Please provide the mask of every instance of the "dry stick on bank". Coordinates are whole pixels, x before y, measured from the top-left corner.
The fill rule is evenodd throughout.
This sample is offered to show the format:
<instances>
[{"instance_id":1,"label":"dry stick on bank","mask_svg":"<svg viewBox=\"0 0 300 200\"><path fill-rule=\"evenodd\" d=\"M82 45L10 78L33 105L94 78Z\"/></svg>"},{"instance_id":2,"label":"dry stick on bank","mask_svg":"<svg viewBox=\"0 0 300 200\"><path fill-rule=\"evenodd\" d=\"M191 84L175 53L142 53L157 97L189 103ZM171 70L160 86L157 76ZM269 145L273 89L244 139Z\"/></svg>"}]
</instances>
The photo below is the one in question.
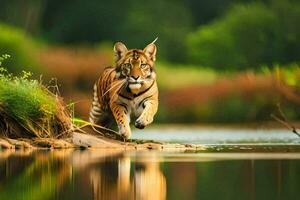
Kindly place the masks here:
<instances>
[{"instance_id":1,"label":"dry stick on bank","mask_svg":"<svg viewBox=\"0 0 300 200\"><path fill-rule=\"evenodd\" d=\"M287 118L281 108L280 104L278 102L277 106L280 116L283 119L281 119L275 115L273 114L271 114L271 117L277 121L282 124L290 130L299 137L300 137L300 135L297 130L296 127L288 122Z\"/></svg>"},{"instance_id":2,"label":"dry stick on bank","mask_svg":"<svg viewBox=\"0 0 300 200\"><path fill-rule=\"evenodd\" d=\"M290 101L295 103L296 104L300 105L300 96L297 94L296 93L295 88L291 87L289 87L285 84L284 83L282 76L283 76L281 72L280 71L276 71L276 73L273 77L275 78L273 79L275 87L278 91L280 93L287 99ZM283 111L282 110L280 105L278 102L277 107L277 109L281 118L280 118L273 114L271 114L271 117L278 122L282 124L290 130L299 137L300 137L300 135L298 132L296 127L290 123L289 123L287 118Z\"/></svg>"}]
</instances>

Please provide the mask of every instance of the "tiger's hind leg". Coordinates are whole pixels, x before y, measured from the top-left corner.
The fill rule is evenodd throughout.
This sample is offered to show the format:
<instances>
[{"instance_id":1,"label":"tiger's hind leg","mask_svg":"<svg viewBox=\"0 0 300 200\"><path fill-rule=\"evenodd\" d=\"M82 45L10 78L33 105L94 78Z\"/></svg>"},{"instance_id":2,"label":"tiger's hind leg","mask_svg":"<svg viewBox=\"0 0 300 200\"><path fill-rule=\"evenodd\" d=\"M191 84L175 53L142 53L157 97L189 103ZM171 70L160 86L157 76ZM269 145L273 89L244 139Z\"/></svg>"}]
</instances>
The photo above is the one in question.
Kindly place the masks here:
<instances>
[{"instance_id":1,"label":"tiger's hind leg","mask_svg":"<svg viewBox=\"0 0 300 200\"><path fill-rule=\"evenodd\" d=\"M89 122L93 124L94 124L108 128L112 128L114 124L114 119L112 118L112 114L102 110L98 100L97 94L98 93L94 92L94 97L91 109L89 116ZM96 87L95 90L96 92Z\"/></svg>"},{"instance_id":2,"label":"tiger's hind leg","mask_svg":"<svg viewBox=\"0 0 300 200\"><path fill-rule=\"evenodd\" d=\"M93 106L92 106L89 117L89 122L93 123L94 124L98 124L101 119L103 114L101 109L99 107Z\"/></svg>"},{"instance_id":3,"label":"tiger's hind leg","mask_svg":"<svg viewBox=\"0 0 300 200\"><path fill-rule=\"evenodd\" d=\"M93 90L94 88L93 99L93 100L90 113L89 116L89 122L93 123L94 124L98 124L99 120L100 122L101 117L103 114L103 112L101 108L101 104L100 106L97 90L97 86L95 83Z\"/></svg>"}]
</instances>

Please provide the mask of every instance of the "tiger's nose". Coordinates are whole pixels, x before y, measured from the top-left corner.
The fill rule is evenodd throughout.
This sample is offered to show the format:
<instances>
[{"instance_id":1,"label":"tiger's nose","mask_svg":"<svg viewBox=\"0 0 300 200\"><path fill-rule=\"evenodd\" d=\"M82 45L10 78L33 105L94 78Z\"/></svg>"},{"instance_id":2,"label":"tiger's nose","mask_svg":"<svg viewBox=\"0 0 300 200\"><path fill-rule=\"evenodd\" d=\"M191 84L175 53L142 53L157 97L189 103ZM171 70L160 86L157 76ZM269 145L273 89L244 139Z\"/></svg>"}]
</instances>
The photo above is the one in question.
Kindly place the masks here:
<instances>
[{"instance_id":1,"label":"tiger's nose","mask_svg":"<svg viewBox=\"0 0 300 200\"><path fill-rule=\"evenodd\" d=\"M135 79L133 80L137 80L141 77L139 76L131 76L131 78Z\"/></svg>"}]
</instances>

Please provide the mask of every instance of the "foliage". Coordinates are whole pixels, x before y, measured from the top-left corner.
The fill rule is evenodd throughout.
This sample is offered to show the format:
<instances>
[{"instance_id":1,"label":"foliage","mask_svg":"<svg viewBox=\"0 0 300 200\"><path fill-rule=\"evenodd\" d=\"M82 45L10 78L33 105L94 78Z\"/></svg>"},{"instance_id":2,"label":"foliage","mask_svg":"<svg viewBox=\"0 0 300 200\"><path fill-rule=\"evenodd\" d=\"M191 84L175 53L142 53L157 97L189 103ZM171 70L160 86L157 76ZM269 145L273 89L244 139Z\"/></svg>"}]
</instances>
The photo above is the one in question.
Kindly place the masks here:
<instances>
[{"instance_id":1,"label":"foliage","mask_svg":"<svg viewBox=\"0 0 300 200\"><path fill-rule=\"evenodd\" d=\"M55 99L46 93L37 80L30 80L31 73L23 71L22 75L17 77L7 72L7 70L3 68L0 68L0 102L6 106L8 111L14 118L23 122L29 119L34 121L43 117L47 117L51 116L55 113L56 109L56 104ZM4 59L3 55L1 58Z\"/></svg>"},{"instance_id":2,"label":"foliage","mask_svg":"<svg viewBox=\"0 0 300 200\"><path fill-rule=\"evenodd\" d=\"M275 69L277 73L281 73L281 78L283 79L284 83L290 86L294 87L298 89L300 88L300 70L299 65L292 65L283 69L278 68L278 67Z\"/></svg>"},{"instance_id":3,"label":"foliage","mask_svg":"<svg viewBox=\"0 0 300 200\"><path fill-rule=\"evenodd\" d=\"M35 45L33 41L27 36L25 32L20 29L16 28L3 24L0 23L0 55L7 53L7 54L11 55L13 59L9 60L6 62L6 66L11 72L18 73L25 69L26 70L35 71L36 69L36 62L34 56L35 49Z\"/></svg>"},{"instance_id":4,"label":"foliage","mask_svg":"<svg viewBox=\"0 0 300 200\"><path fill-rule=\"evenodd\" d=\"M214 72L218 78L211 82L188 85L182 88L178 87L167 87L165 94L161 96L156 122L163 123L197 123L201 122L218 123L241 123L267 121L271 120L271 114L277 113L277 104L280 103L289 120L300 120L299 106L300 100L299 95L300 81L300 67L296 64L284 66L277 66L273 69L269 67L264 67L262 71L254 73L253 72L221 75L220 73ZM174 74L175 80L188 80L190 76L186 77L184 73ZM168 80L173 74L163 74L164 80ZM202 80L200 69L198 75Z\"/></svg>"},{"instance_id":5,"label":"foliage","mask_svg":"<svg viewBox=\"0 0 300 200\"><path fill-rule=\"evenodd\" d=\"M7 70L0 66L0 118L3 118L0 122L0 133L10 137L27 137L27 133L32 136L43 137L48 137L60 135L63 136L69 132L72 126L70 117L58 97L53 94L36 80L30 79L32 73L25 72L20 76L14 76L7 71ZM0 60L1 62L9 56L2 56ZM14 131L16 128L19 132Z\"/></svg>"},{"instance_id":6,"label":"foliage","mask_svg":"<svg viewBox=\"0 0 300 200\"><path fill-rule=\"evenodd\" d=\"M171 112L172 114L167 114L171 111L168 110L161 114L159 110L159 115L168 115L161 119L173 123L197 123L201 122L218 123L232 123L236 122L240 123L248 121L248 122L253 121L257 121L254 116L249 116L250 113L256 112L259 108L256 103L253 103L254 107L248 107L246 102L245 102L237 95L231 96L222 98L222 101L212 101L204 105L202 104L190 106L187 106L184 108L177 109L177 113Z\"/></svg>"},{"instance_id":7,"label":"foliage","mask_svg":"<svg viewBox=\"0 0 300 200\"><path fill-rule=\"evenodd\" d=\"M25 2L18 0L2 0L0 10L0 21L21 27L26 32L53 43L93 45L104 41L115 42L120 40L126 43L130 48L135 47L141 48L158 36L159 59L173 62L181 62L193 63L221 69L232 69L257 68L261 65L284 64L299 60L300 44L299 40L300 30L298 24L300 16L300 5L298 0L227 0L163 0L142 1L134 0L123 1L117 0L105 1L91 0L87 2L82 0L41 0ZM14 59L10 67L18 68L20 65L31 66L32 57L15 55L16 50L15 45L24 46L24 41L10 42L14 49L10 53ZM32 53L31 45L26 45L25 55ZM17 60L27 58L29 62L17 62ZM6 38L14 34L6 34Z\"/></svg>"},{"instance_id":8,"label":"foliage","mask_svg":"<svg viewBox=\"0 0 300 200\"><path fill-rule=\"evenodd\" d=\"M183 54L184 42L177 41L184 41L187 34L191 26L191 17L189 12L184 3L179 0L169 0L163 1L157 0L141 2L134 0L125 1L111 0L113 1L100 2L97 0L90 0L88 3L82 0L68 1L63 2L56 0L50 0L47 5L42 21L43 21L43 35L47 37L50 41L60 42L69 44L80 43L96 43L109 40L114 42L118 41L122 41L127 44L129 48L143 48L157 37L159 37L158 48L161 56L174 61L183 60L185 56Z\"/></svg>"},{"instance_id":9,"label":"foliage","mask_svg":"<svg viewBox=\"0 0 300 200\"><path fill-rule=\"evenodd\" d=\"M164 59L174 62L192 62L207 66L222 68L242 69L246 67L257 67L262 64L287 63L298 58L299 43L298 39L299 31L297 24L299 20L299 3L294 0L247 0L213 0L207 1L186 0L146 1L142 3L136 0L123 1L115 0L104 2L93 0L86 2L79 0L70 1L48 0L31 1L25 4L19 0L8 1L4 0L0 9L0 20L10 24L18 25L28 32L35 34L52 42L70 44L93 44L105 41L114 42L120 40L124 41L130 47L137 47L142 48L156 37L160 38L158 43L160 59ZM203 25L195 32L190 34L187 45L185 41L188 34L199 25ZM10 10L19 15L13 16L5 10ZM188 53L191 60L187 59Z\"/></svg>"},{"instance_id":10,"label":"foliage","mask_svg":"<svg viewBox=\"0 0 300 200\"><path fill-rule=\"evenodd\" d=\"M197 85L205 85L210 84L216 81L219 75L215 70L195 65L188 65L172 64L164 62L158 62L155 67L156 71L158 75L157 79L160 90L165 90L176 89Z\"/></svg>"},{"instance_id":11,"label":"foliage","mask_svg":"<svg viewBox=\"0 0 300 200\"><path fill-rule=\"evenodd\" d=\"M244 97L239 94L232 94L227 96L222 96L222 98L213 100L205 104L189 105L180 108L176 108L176 111L168 109L165 105L160 105L160 106L156 122L163 123L204 123L202 122L211 123L248 123L253 122L272 121L270 115L276 111L276 103L281 102L280 95L274 96L271 101L269 95L258 94L249 99ZM300 118L300 114L297 108L297 105L286 102L283 103L285 113L289 119L294 120Z\"/></svg>"},{"instance_id":12,"label":"foliage","mask_svg":"<svg viewBox=\"0 0 300 200\"><path fill-rule=\"evenodd\" d=\"M157 37L159 38L157 43L159 51L158 52L160 59L166 59L170 61L177 62L184 61L186 58L186 47L184 42L187 34L190 32L192 24L192 17L186 5L180 0L154 0L150 1L146 1L142 3L138 3L132 0L128 7L128 15L125 16L125 20L120 29L120 37L124 37L124 40L129 42L131 47L136 47L143 48Z\"/></svg>"},{"instance_id":13,"label":"foliage","mask_svg":"<svg viewBox=\"0 0 300 200\"><path fill-rule=\"evenodd\" d=\"M275 63L286 63L298 61L300 57L296 52L300 46L300 29L293 23L300 20L300 4L283 3L278 6L275 3L272 8L260 3L251 3L253 4L238 5L233 7L226 13L224 17L217 20L210 24L201 27L195 32L190 34L187 39L188 51L191 62L220 69L236 69L241 70L247 68L257 68L264 64L271 65Z\"/></svg>"}]
</instances>

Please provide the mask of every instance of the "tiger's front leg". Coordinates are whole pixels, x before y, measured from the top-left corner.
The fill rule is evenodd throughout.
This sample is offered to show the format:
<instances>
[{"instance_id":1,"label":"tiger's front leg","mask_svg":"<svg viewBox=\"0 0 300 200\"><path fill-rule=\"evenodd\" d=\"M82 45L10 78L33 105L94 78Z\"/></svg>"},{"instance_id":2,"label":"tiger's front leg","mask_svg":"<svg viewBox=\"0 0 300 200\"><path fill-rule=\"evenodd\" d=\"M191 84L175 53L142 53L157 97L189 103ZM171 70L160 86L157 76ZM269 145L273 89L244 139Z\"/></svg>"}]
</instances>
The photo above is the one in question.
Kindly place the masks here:
<instances>
[{"instance_id":1,"label":"tiger's front leg","mask_svg":"<svg viewBox=\"0 0 300 200\"><path fill-rule=\"evenodd\" d=\"M140 116L138 118L135 123L135 127L141 129L142 129L146 126L153 122L154 115L155 115L158 109L158 105L157 100L149 100L144 103L144 109Z\"/></svg>"},{"instance_id":2,"label":"tiger's front leg","mask_svg":"<svg viewBox=\"0 0 300 200\"><path fill-rule=\"evenodd\" d=\"M113 103L111 106L111 110L117 124L119 129L119 134L126 138L126 139L130 138L131 134L131 130L129 125L130 121L130 114L129 114L127 109L125 105L121 105L116 103Z\"/></svg>"}]
</instances>

